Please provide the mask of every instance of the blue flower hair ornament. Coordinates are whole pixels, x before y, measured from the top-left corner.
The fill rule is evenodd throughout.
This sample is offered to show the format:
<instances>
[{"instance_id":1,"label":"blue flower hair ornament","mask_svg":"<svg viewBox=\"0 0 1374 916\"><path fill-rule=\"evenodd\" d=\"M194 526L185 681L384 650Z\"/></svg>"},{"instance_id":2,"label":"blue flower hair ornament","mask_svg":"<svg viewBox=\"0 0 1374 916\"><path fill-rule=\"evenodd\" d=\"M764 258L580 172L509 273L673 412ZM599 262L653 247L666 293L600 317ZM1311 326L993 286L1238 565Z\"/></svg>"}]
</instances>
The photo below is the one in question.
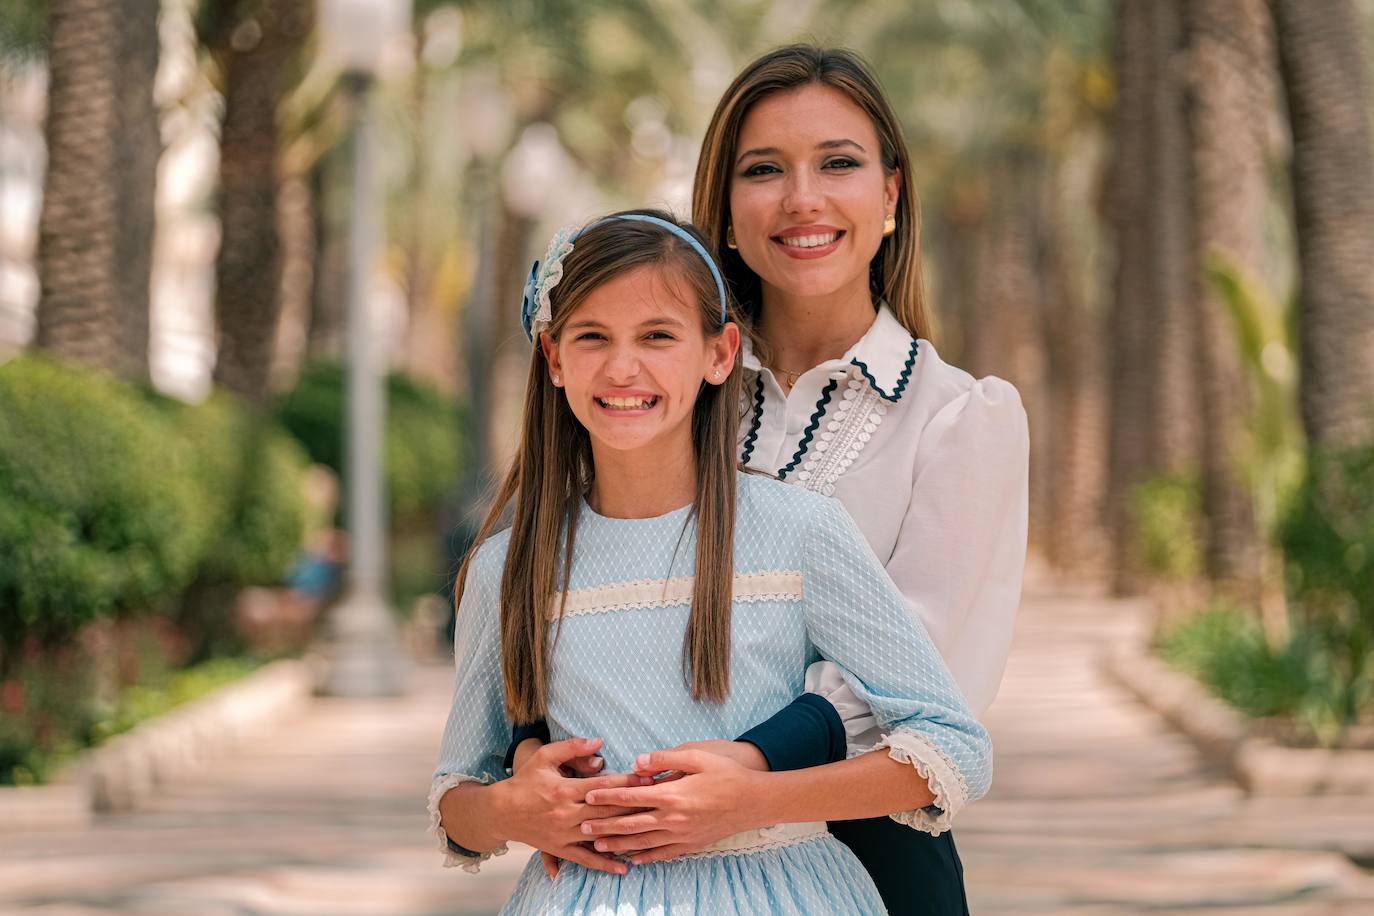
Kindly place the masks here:
<instances>
[{"instance_id":1,"label":"blue flower hair ornament","mask_svg":"<svg viewBox=\"0 0 1374 916\"><path fill-rule=\"evenodd\" d=\"M538 334L547 328L551 322L550 292L563 277L563 261L573 249L574 240L581 230L581 226L571 225L559 229L553 236L543 259L534 262L524 288L521 316L522 324L529 340L533 342Z\"/></svg>"}]
</instances>

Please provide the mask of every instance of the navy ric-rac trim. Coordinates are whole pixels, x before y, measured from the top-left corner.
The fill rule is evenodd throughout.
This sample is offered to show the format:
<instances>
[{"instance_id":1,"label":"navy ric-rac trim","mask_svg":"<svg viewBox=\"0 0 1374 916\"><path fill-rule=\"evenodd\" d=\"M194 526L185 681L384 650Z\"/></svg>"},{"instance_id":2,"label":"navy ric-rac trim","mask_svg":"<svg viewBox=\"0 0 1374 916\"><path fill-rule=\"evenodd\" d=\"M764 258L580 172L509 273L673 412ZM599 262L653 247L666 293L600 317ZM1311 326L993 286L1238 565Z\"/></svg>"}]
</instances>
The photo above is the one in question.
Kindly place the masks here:
<instances>
[{"instance_id":1,"label":"navy ric-rac trim","mask_svg":"<svg viewBox=\"0 0 1374 916\"><path fill-rule=\"evenodd\" d=\"M754 414L749 432L744 442L740 461L741 465L747 465L754 449L758 434L760 429L764 398L764 384L762 373L757 375L756 390L754 401Z\"/></svg>"},{"instance_id":2,"label":"navy ric-rac trim","mask_svg":"<svg viewBox=\"0 0 1374 916\"><path fill-rule=\"evenodd\" d=\"M804 431L796 452L790 462L777 473L780 481L797 466L806 451L824 413L831 396L838 385L838 379L832 379L822 392L810 421Z\"/></svg>"},{"instance_id":3,"label":"navy ric-rac trim","mask_svg":"<svg viewBox=\"0 0 1374 916\"><path fill-rule=\"evenodd\" d=\"M857 367L875 391L886 400L894 403L898 401L909 381L918 349L918 341L913 338L904 367L891 394L884 393L865 363L856 358L851 360L851 364Z\"/></svg>"}]
</instances>

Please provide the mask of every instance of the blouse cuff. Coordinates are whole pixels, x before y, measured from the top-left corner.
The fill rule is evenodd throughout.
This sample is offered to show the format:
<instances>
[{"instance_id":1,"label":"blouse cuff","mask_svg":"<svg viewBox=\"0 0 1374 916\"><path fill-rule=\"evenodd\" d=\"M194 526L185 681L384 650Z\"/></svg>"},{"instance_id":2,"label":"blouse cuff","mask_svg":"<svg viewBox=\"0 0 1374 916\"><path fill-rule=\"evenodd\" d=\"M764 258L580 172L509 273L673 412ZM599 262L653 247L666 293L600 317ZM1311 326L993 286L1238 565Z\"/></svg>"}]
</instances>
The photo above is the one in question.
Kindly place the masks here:
<instances>
[{"instance_id":1,"label":"blouse cuff","mask_svg":"<svg viewBox=\"0 0 1374 916\"><path fill-rule=\"evenodd\" d=\"M737 739L755 745L763 755L771 771L797 770L839 761L846 758L846 745L844 724L834 706L824 698L812 693L804 693L766 721L748 730Z\"/></svg>"},{"instance_id":2,"label":"blouse cuff","mask_svg":"<svg viewBox=\"0 0 1374 916\"><path fill-rule=\"evenodd\" d=\"M513 726L512 739L506 751L503 762L503 766L507 774L512 774L515 753L519 745L529 738L536 738L547 744L551 742L551 734L546 721L541 718L532 722Z\"/></svg>"},{"instance_id":3,"label":"blouse cuff","mask_svg":"<svg viewBox=\"0 0 1374 916\"><path fill-rule=\"evenodd\" d=\"M466 872L477 873L482 862L496 855L504 855L508 850L508 845L504 843L491 851L479 853L467 850L451 840L441 824L439 801L448 790L468 782L488 784L493 780L485 776L481 778L456 773L440 775L433 781L428 801L430 832L437 838L440 851L444 856L443 867L462 867Z\"/></svg>"},{"instance_id":4,"label":"blouse cuff","mask_svg":"<svg viewBox=\"0 0 1374 916\"><path fill-rule=\"evenodd\" d=\"M951 829L954 816L961 810L968 798L968 788L962 774L943 750L918 733L907 730L896 730L882 739L871 749L888 748L891 759L911 764L922 778L926 779L935 798L933 803L923 808L890 814L892 819L914 829L937 836Z\"/></svg>"}]
</instances>

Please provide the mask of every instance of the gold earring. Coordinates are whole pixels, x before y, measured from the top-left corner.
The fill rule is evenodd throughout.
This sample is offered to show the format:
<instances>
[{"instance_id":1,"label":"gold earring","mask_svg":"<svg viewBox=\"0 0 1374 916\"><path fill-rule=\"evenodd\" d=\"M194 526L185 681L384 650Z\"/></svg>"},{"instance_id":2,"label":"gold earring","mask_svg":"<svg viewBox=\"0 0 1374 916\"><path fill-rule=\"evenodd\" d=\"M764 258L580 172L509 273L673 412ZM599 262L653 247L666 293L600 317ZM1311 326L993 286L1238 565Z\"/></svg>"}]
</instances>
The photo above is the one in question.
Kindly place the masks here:
<instances>
[{"instance_id":1,"label":"gold earring","mask_svg":"<svg viewBox=\"0 0 1374 916\"><path fill-rule=\"evenodd\" d=\"M896 222L895 215L888 215L885 219L883 225L883 236L890 236L896 231Z\"/></svg>"},{"instance_id":2,"label":"gold earring","mask_svg":"<svg viewBox=\"0 0 1374 916\"><path fill-rule=\"evenodd\" d=\"M728 226L726 233L726 247L733 250L738 250L738 247L733 229L733 226Z\"/></svg>"}]
</instances>

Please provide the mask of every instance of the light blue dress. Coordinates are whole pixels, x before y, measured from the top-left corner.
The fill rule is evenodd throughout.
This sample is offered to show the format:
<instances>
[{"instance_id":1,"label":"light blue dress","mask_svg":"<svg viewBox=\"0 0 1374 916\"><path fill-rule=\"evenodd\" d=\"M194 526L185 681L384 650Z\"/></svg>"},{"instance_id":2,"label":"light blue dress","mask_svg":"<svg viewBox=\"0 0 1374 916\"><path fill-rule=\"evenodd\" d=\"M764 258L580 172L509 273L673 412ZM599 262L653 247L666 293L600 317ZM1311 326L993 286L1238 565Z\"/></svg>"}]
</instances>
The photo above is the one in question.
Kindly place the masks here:
<instances>
[{"instance_id":1,"label":"light blue dress","mask_svg":"<svg viewBox=\"0 0 1374 916\"><path fill-rule=\"evenodd\" d=\"M916 829L939 833L961 805L984 794L991 779L991 747L986 731L974 720L943 662L844 508L832 499L758 475L738 475L730 693L724 704L693 701L683 674L683 639L690 601L695 529L687 507L650 519L611 519L582 506L565 615L551 666L547 719L553 741L573 736L600 736L606 773L629 771L637 754L691 741L732 738L785 706L804 689L806 666L822 657L837 663L850 687L868 703L887 736L878 744L930 780L937 804L892 816ZM564 862L552 881L533 855L503 913L635 916L642 914L873 914L885 912L872 881L853 854L816 824L813 828L768 828L725 841L711 852L630 868L622 877ZM476 870L481 860L448 853L436 803L455 784L506 779L502 760L512 729L504 714L499 645L498 596L508 537L504 533L487 541L473 560L457 620L455 692L430 797L431 827L450 864Z\"/></svg>"}]
</instances>

